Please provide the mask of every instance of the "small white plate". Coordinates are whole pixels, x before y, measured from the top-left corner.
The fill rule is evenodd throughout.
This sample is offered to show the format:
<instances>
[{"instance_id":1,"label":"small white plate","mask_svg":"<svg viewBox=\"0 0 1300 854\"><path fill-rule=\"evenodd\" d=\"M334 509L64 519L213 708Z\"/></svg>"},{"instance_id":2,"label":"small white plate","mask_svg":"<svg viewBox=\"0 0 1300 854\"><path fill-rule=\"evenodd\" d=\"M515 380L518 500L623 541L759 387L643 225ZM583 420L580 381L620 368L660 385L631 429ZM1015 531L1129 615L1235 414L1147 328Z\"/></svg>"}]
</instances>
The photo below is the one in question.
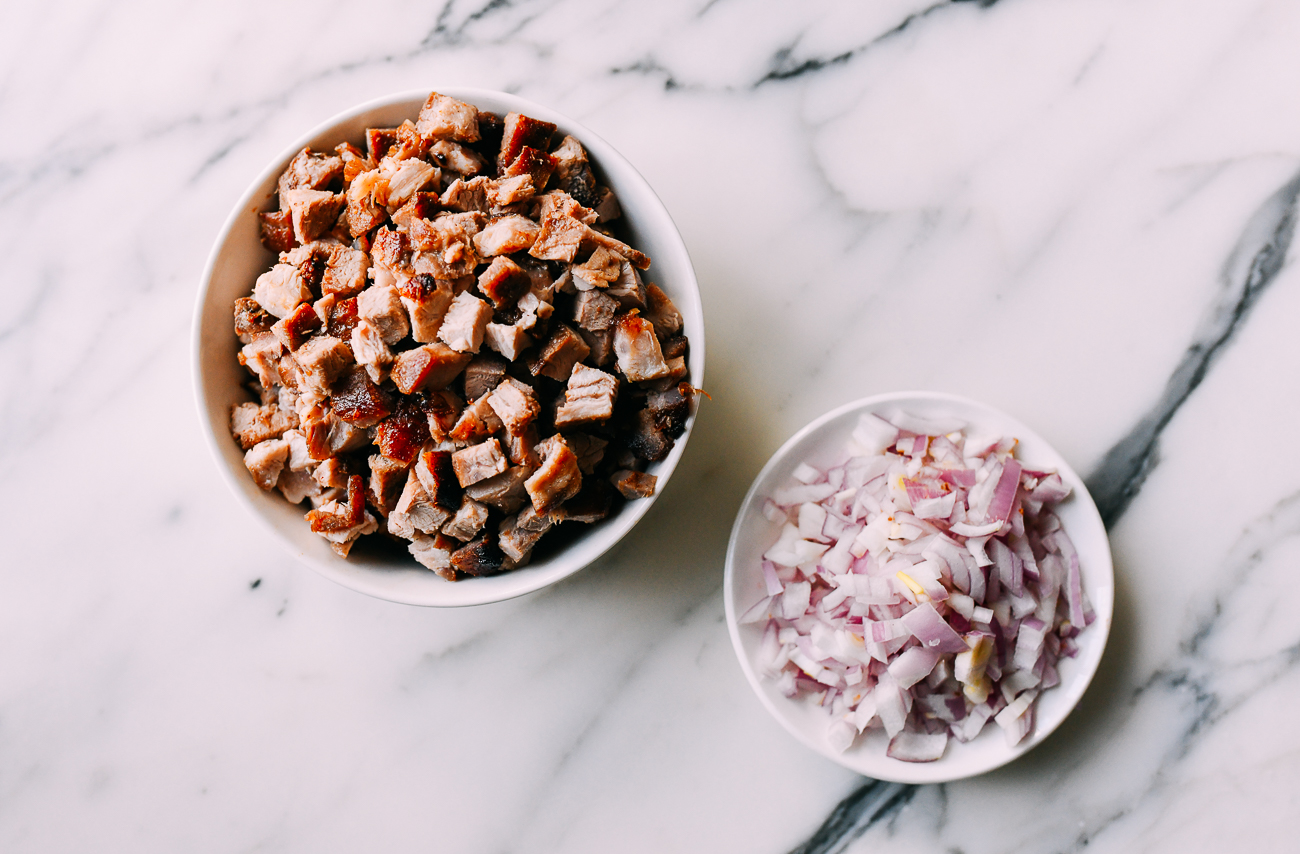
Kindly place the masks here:
<instances>
[{"instance_id":1,"label":"small white plate","mask_svg":"<svg viewBox=\"0 0 1300 854\"><path fill-rule=\"evenodd\" d=\"M1048 443L1016 419L983 404L958 396L925 392L901 392L862 399L825 414L796 433L769 459L746 496L733 527L726 558L724 598L729 633L746 677L761 701L783 726L800 741L835 762L873 778L906 783L928 783L950 781L984 773L1013 760L1044 740L1067 716L1080 699L1097 669L1110 631L1114 596L1114 576L1108 540L1102 520L1082 480ZM887 739L880 728L868 729L844 754L834 750L825 738L830 719L825 710L801 699L786 699L772 681L760 678L756 665L764 624L738 625L737 618L766 596L760 556L776 541L780 526L763 517L762 502L776 488L790 483L794 469L802 462L824 469L846 460L848 440L862 413L884 414L893 409L924 417L952 416L967 422L970 428L1019 438L1016 457L1029 468L1057 471L1074 492L1055 510L1079 553L1084 586L1096 614L1096 621L1078 636L1079 654L1058 662L1061 684L1039 695L1035 729L1019 744L1010 748L1001 729L991 721L977 738L964 745L951 739L943 758L930 763L910 763L886 757Z\"/></svg>"}]
</instances>

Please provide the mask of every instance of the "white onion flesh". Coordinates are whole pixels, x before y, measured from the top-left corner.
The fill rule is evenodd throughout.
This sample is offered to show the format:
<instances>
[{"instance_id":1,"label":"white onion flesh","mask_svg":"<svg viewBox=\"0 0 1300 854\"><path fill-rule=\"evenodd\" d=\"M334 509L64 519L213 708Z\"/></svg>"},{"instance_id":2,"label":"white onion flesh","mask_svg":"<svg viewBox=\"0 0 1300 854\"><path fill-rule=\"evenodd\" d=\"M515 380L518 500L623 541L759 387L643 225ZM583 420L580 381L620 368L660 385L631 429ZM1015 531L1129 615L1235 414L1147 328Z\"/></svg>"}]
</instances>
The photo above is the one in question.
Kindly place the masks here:
<instances>
[{"instance_id":1,"label":"white onion flesh","mask_svg":"<svg viewBox=\"0 0 1300 854\"><path fill-rule=\"evenodd\" d=\"M1014 746L1032 731L1038 693L1059 683L1058 660L1078 653L1074 637L1096 619L1083 587L1078 555L1052 508L1070 494L1058 474L1024 469L1014 456L1015 438L964 432L959 422L892 413L887 418L864 414L851 437L845 462L824 471L802 462L791 480L764 501L764 516L783 527L764 555L765 598L748 609L741 622L766 624L760 657L764 674L788 697L814 702L829 711L827 741L838 751L848 750L862 731L879 726L890 739L889 755L910 762L940 759L949 741L970 742L992 718Z\"/></svg>"}]
</instances>

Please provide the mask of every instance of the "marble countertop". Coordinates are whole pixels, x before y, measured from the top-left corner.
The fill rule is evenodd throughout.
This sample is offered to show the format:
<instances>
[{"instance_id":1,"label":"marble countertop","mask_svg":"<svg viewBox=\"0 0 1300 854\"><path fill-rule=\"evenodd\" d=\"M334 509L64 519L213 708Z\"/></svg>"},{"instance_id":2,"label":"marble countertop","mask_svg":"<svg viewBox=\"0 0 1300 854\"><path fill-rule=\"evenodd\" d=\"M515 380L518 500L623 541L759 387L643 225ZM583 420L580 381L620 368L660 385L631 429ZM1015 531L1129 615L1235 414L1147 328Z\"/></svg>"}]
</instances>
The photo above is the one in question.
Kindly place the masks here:
<instances>
[{"instance_id":1,"label":"marble countertop","mask_svg":"<svg viewBox=\"0 0 1300 854\"><path fill-rule=\"evenodd\" d=\"M0 224L12 238L0 264L0 580L0 851L923 852L1207 851L1284 848L1300 805L1300 734L1282 716L1300 700L1300 622L1286 610L1300 552L1300 456L1290 451L1300 370L1300 274L1290 258L1300 191L1300 5L1256 0L1102 2L1029 0L828 2L460 0L430 4L178 4L74 1L8 7L0 47ZM300 133L353 104L394 91L461 85L512 91L578 118L621 150L654 185L683 232L702 286L709 344L708 401L677 473L647 518L613 553L559 586L503 604L458 610L419 609L371 599L328 582L288 556L228 493L202 440L188 372L190 321L201 271L216 233L249 181ZM908 388L960 393L1007 410L1047 437L1088 481L1109 525L1118 583L1114 629L1099 674L1078 710L1044 744L1002 770L954 784L912 787L863 779L805 749L769 718L745 682L726 635L721 592L724 545L742 494L769 454L807 420L856 397Z\"/></svg>"}]
</instances>

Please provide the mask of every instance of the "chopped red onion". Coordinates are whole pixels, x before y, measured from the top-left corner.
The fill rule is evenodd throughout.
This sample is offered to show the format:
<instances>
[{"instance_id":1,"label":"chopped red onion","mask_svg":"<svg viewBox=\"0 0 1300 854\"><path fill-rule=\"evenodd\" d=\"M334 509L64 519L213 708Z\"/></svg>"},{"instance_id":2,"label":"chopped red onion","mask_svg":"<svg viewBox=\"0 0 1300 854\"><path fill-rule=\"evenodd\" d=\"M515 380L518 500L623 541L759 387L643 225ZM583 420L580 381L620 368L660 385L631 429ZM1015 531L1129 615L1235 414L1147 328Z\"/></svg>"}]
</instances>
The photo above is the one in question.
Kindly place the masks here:
<instances>
[{"instance_id":1,"label":"chopped red onion","mask_svg":"<svg viewBox=\"0 0 1300 854\"><path fill-rule=\"evenodd\" d=\"M888 756L905 761L932 761L943 756L949 737L963 743L975 738L993 717L1014 745L1033 731L1036 696L1060 682L1057 660L1077 654L1076 635L1096 619L1083 586L1079 555L1051 508L1070 493L1057 473L1025 469L1013 456L1016 440L1003 436L966 436L960 422L892 413L886 418L864 415L853 433L848 461L824 471L806 463L762 505L765 517L781 526L781 534L762 558L765 597L740 616L741 623L767 621L759 653L761 669L785 696L815 701L830 713L827 739L836 750L848 750L863 730L881 726L890 739Z\"/></svg>"}]
</instances>

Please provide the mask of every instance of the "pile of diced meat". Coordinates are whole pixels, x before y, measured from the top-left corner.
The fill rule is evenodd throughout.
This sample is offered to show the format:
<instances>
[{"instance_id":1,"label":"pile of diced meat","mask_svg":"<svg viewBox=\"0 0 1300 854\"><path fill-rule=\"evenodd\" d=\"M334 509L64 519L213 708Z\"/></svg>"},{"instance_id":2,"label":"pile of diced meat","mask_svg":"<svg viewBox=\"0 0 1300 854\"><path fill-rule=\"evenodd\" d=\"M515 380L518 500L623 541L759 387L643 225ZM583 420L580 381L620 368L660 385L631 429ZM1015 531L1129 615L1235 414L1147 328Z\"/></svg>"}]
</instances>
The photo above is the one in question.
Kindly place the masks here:
<instances>
[{"instance_id":1,"label":"pile of diced meat","mask_svg":"<svg viewBox=\"0 0 1300 854\"><path fill-rule=\"evenodd\" d=\"M552 124L512 112L503 118L433 92L413 123L366 131L365 152L345 141L332 152L300 151L278 181L279 210L260 214L263 242L280 257L234 307L234 325L258 400L233 407L231 427L252 477L265 490L279 489L290 503L311 502L305 519L343 557L363 534L399 537L417 561L449 580L493 574L525 564L541 536L564 523L592 524L612 514L624 500L653 495L657 479L644 469L667 454L686 426L692 397L682 317L665 292L642 277L651 260L618 238L620 208L611 190L601 184L582 145Z\"/></svg>"}]
</instances>

